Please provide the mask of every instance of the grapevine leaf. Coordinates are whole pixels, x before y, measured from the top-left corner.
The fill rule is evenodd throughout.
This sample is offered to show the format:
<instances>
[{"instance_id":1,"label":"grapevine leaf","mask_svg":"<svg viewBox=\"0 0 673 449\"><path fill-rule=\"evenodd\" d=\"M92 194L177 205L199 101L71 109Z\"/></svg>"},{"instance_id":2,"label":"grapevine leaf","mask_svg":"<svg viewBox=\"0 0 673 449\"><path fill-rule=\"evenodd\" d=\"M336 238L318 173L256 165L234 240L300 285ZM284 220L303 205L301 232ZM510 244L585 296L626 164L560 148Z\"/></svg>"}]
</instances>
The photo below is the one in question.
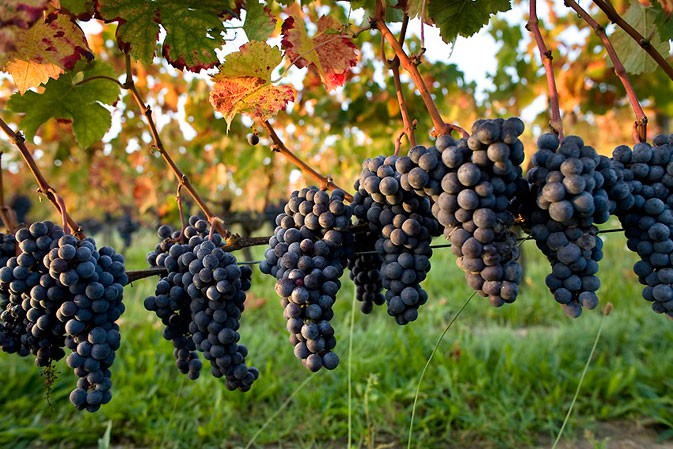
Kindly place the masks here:
<instances>
[{"instance_id":1,"label":"grapevine leaf","mask_svg":"<svg viewBox=\"0 0 673 449\"><path fill-rule=\"evenodd\" d=\"M61 8L67 11L74 16L80 20L88 20L93 17L94 13L94 0L60 0Z\"/></svg>"},{"instance_id":2,"label":"grapevine leaf","mask_svg":"<svg viewBox=\"0 0 673 449\"><path fill-rule=\"evenodd\" d=\"M15 26L21 28L26 29L42 18L43 12L48 6L49 0L3 0L0 4L0 27L11 26Z\"/></svg>"},{"instance_id":3,"label":"grapevine leaf","mask_svg":"<svg viewBox=\"0 0 673 449\"><path fill-rule=\"evenodd\" d=\"M658 66L645 50L640 47L639 43L634 40L625 32L619 27L610 38L617 53L627 72L631 74L637 74L654 71ZM649 8L642 5L638 1L633 0L630 6L623 16L625 20L645 37L649 40L650 45L662 54L667 54L669 50L669 43L661 39L654 22L657 16L656 12Z\"/></svg>"},{"instance_id":4,"label":"grapevine leaf","mask_svg":"<svg viewBox=\"0 0 673 449\"><path fill-rule=\"evenodd\" d=\"M104 63L97 61L88 63L80 62L74 69L63 74L57 79L50 79L44 87L44 91L40 94L30 91L21 96L17 93L11 96L7 104L7 108L15 112L26 113L20 124L28 139L32 139L41 125L51 118L72 120L74 134L81 147L86 148L101 140L104 135L111 125L111 112L101 104L113 104L119 96L120 90L118 85L108 80L98 79L79 84L78 81L96 76L103 76L114 77L115 73L112 67Z\"/></svg>"},{"instance_id":5,"label":"grapevine leaf","mask_svg":"<svg viewBox=\"0 0 673 449\"><path fill-rule=\"evenodd\" d=\"M275 28L277 20L271 13L271 11L268 7L264 6L256 0L246 2L246 14L245 21L243 25L243 30L244 30L249 41L266 41L271 35Z\"/></svg>"},{"instance_id":6,"label":"grapevine leaf","mask_svg":"<svg viewBox=\"0 0 673 449\"><path fill-rule=\"evenodd\" d=\"M210 102L216 110L222 113L229 127L236 114L245 113L258 120L266 120L287 106L287 104L295 99L295 90L291 85L275 86L260 78L252 77L239 77L237 78L227 78L217 82L213 87L210 94Z\"/></svg>"},{"instance_id":7,"label":"grapevine leaf","mask_svg":"<svg viewBox=\"0 0 673 449\"><path fill-rule=\"evenodd\" d=\"M82 29L68 16L63 14L52 14L44 21L39 21L27 30L19 30L15 32L15 50L7 55L7 60L2 69L9 72L21 93L25 92L28 88L37 86L46 82L51 78L56 78L66 70L71 70L84 55L88 60L93 58Z\"/></svg>"},{"instance_id":8,"label":"grapevine leaf","mask_svg":"<svg viewBox=\"0 0 673 449\"><path fill-rule=\"evenodd\" d=\"M673 40L673 0L660 0L660 3L654 3L652 10L656 13L655 24L659 32L659 37L663 40Z\"/></svg>"},{"instance_id":9,"label":"grapevine leaf","mask_svg":"<svg viewBox=\"0 0 673 449\"><path fill-rule=\"evenodd\" d=\"M402 9L398 7L399 3L398 0L386 0L385 18L386 22L401 22L404 17L404 13ZM353 9L364 8L370 17L375 17L376 3L381 0L351 0L350 3Z\"/></svg>"},{"instance_id":10,"label":"grapevine leaf","mask_svg":"<svg viewBox=\"0 0 673 449\"><path fill-rule=\"evenodd\" d=\"M492 15L511 9L510 0L407 0L406 7L409 12L418 16L421 12L421 3L425 2L426 17L432 18L432 22L438 27L442 38L447 43L455 40L458 36L469 37L478 32L482 27L488 23Z\"/></svg>"},{"instance_id":11,"label":"grapevine leaf","mask_svg":"<svg viewBox=\"0 0 673 449\"><path fill-rule=\"evenodd\" d=\"M666 21L670 20L673 15L673 0L658 0L659 3L664 13L665 19ZM670 33L670 28L669 31Z\"/></svg>"},{"instance_id":12,"label":"grapevine leaf","mask_svg":"<svg viewBox=\"0 0 673 449\"><path fill-rule=\"evenodd\" d=\"M275 86L271 84L271 75L274 69L282 60L280 49L270 46L265 42L254 41L241 46L240 51L230 54L219 68L219 73L213 76L214 86L210 94L210 102L216 110L222 113L229 127L236 114L245 113L261 120L267 119L286 107L287 103L295 100L295 90L290 86Z\"/></svg>"},{"instance_id":13,"label":"grapevine leaf","mask_svg":"<svg viewBox=\"0 0 673 449\"><path fill-rule=\"evenodd\" d=\"M166 30L166 36L162 46L162 54L171 65L181 70L197 71L215 66L218 60L214 50L222 46L221 34L225 32L223 20L232 16L236 5L232 0L167 0L161 1L149 0L96 0L96 8L100 17L108 23L116 21L119 23L116 33L118 48L149 64L155 53L155 47L159 34L159 24Z\"/></svg>"},{"instance_id":14,"label":"grapevine leaf","mask_svg":"<svg viewBox=\"0 0 673 449\"><path fill-rule=\"evenodd\" d=\"M284 22L282 28L283 38L281 42L284 49L295 65L301 68L310 66L317 70L328 91L343 85L347 74L353 66L357 64L358 56L357 48L350 38L340 34L340 24L336 19L330 16L321 16L317 23L317 33L310 39L301 19L295 10Z\"/></svg>"},{"instance_id":15,"label":"grapevine leaf","mask_svg":"<svg viewBox=\"0 0 673 449\"><path fill-rule=\"evenodd\" d=\"M5 27L0 27L0 71L6 63L8 55L18 51L15 43L17 38L17 32L21 32L21 29L15 26L9 26Z\"/></svg>"},{"instance_id":16,"label":"grapevine leaf","mask_svg":"<svg viewBox=\"0 0 673 449\"><path fill-rule=\"evenodd\" d=\"M213 77L213 81L218 81L228 78L243 77L247 76L261 78L268 82L275 67L279 65L282 60L282 56L281 52L278 48L269 46L266 42L252 41L241 46L238 52L232 53L227 56L225 61L219 67L219 73Z\"/></svg>"}]
</instances>

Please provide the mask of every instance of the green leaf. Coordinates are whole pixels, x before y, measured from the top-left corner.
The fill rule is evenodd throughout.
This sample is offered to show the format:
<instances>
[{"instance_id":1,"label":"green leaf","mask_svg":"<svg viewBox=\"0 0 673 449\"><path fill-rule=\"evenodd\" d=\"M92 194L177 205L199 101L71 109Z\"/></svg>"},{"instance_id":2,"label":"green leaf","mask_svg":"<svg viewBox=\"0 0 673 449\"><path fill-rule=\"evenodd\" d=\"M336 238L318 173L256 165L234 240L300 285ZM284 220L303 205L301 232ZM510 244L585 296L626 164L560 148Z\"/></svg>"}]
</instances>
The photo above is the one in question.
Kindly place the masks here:
<instances>
[{"instance_id":1,"label":"green leaf","mask_svg":"<svg viewBox=\"0 0 673 449\"><path fill-rule=\"evenodd\" d=\"M404 11L396 7L398 3L397 0L386 0L386 12L385 16L386 22L401 22L404 17ZM364 8L370 17L375 17L376 6L377 0L352 0L350 3L353 9Z\"/></svg>"},{"instance_id":2,"label":"green leaf","mask_svg":"<svg viewBox=\"0 0 673 449\"><path fill-rule=\"evenodd\" d=\"M663 3L657 3L655 2L652 7L652 10L656 13L655 24L657 27L659 33L659 37L663 40L673 40L673 16L663 8ZM668 0L667 5L672 8L673 5L673 1Z\"/></svg>"},{"instance_id":3,"label":"green leaf","mask_svg":"<svg viewBox=\"0 0 673 449\"><path fill-rule=\"evenodd\" d=\"M61 9L65 9L71 14L76 17L80 20L88 20L92 17L94 13L94 0L60 0Z\"/></svg>"},{"instance_id":4,"label":"green leaf","mask_svg":"<svg viewBox=\"0 0 673 449\"><path fill-rule=\"evenodd\" d=\"M246 3L246 16L243 28L249 41L264 41L268 39L274 31L276 24L276 18L271 13L269 8L263 5L257 0L252 0Z\"/></svg>"},{"instance_id":5,"label":"green leaf","mask_svg":"<svg viewBox=\"0 0 673 449\"><path fill-rule=\"evenodd\" d=\"M619 27L610 38L616 51L627 72L631 74L637 74L654 71L658 66L645 50L640 47L639 43L634 40L625 32ZM650 45L662 54L667 55L670 48L668 41L662 41L655 25L655 20L658 14L651 8L642 6L639 2L632 0L630 7L622 17L642 35L650 41Z\"/></svg>"},{"instance_id":6,"label":"green leaf","mask_svg":"<svg viewBox=\"0 0 673 449\"><path fill-rule=\"evenodd\" d=\"M489 23L491 16L499 12L505 12L512 8L509 0L430 0L426 8L428 16L439 29L442 39L447 43L455 40L458 36L469 37L476 33L484 26Z\"/></svg>"},{"instance_id":7,"label":"green leaf","mask_svg":"<svg viewBox=\"0 0 673 449\"><path fill-rule=\"evenodd\" d=\"M111 105L118 99L120 88L117 84L105 79L98 79L80 84L76 84L81 80L97 76L115 77L114 69L107 64L97 61L88 63L79 62L72 71L67 72L56 79L51 79L45 86L44 90L41 94L31 91L27 92L22 96L17 93L11 96L7 104L9 110L20 113L25 113L20 125L28 139L32 139L41 125L51 118L72 120L74 134L81 147L86 148L100 141L111 125L111 113L100 103Z\"/></svg>"},{"instance_id":8,"label":"green leaf","mask_svg":"<svg viewBox=\"0 0 673 449\"><path fill-rule=\"evenodd\" d=\"M223 21L232 16L235 6L233 0L164 0L160 2L153 0L99 0L96 4L100 17L108 23L116 21L119 23L116 34L119 48L146 63L151 63L155 52L155 46L159 33L159 24L166 30L166 36L162 48L163 55L171 65L181 70L186 69L192 71L210 68L216 65L218 61L215 50L223 45L222 35L225 31Z\"/></svg>"}]
</instances>

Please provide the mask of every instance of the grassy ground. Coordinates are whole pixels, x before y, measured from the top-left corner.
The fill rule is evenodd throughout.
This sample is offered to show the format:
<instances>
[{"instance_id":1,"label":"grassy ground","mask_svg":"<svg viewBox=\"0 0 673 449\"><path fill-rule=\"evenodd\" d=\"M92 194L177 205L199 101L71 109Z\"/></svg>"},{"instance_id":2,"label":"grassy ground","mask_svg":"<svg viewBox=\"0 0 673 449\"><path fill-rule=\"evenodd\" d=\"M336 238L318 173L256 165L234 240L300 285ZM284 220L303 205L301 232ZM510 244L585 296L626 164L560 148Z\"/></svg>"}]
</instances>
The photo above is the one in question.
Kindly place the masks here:
<instances>
[{"instance_id":1,"label":"grassy ground","mask_svg":"<svg viewBox=\"0 0 673 449\"><path fill-rule=\"evenodd\" d=\"M421 371L439 336L470 294L449 250L436 250L426 287L431 299L414 323L401 328L381 309L366 317L357 310L352 331L352 360L348 356L353 289L347 278L339 295L334 317L341 365L334 371L310 375L293 356L272 280L256 272L241 330L242 340L250 349L249 359L263 374L249 393L227 392L221 381L205 375L194 383L175 370L170 343L162 339L158 321L141 307L143 298L153 292L153 279L140 280L125 290L127 309L121 323L123 342L113 369L113 400L96 414L75 411L66 399L76 380L63 361L57 365L59 376L47 403L40 370L30 360L0 353L0 447L95 447L109 427L112 444L133 447L192 448L243 448L259 432L252 447L297 448L347 447L350 420L353 447L406 447L413 401ZM441 343L422 383L411 443L414 448L512 448L533 447L542 440L553 441L570 404L602 317L600 310L587 311L577 320L567 319L543 285L548 266L532 242L525 242L526 272L522 293L514 304L495 310L482 297L474 297ZM592 431L602 422L616 420L647 423L666 437L673 426L673 406L671 370L673 329L669 320L653 313L640 295L640 287L630 269L636 257L626 250L621 234L604 234L606 245L601 270L600 309L609 301L614 304L563 439L571 440ZM144 252L153 246L153 237L146 236L135 243L128 255L128 268L143 268ZM349 413L349 370L351 374L352 401Z\"/></svg>"}]
</instances>

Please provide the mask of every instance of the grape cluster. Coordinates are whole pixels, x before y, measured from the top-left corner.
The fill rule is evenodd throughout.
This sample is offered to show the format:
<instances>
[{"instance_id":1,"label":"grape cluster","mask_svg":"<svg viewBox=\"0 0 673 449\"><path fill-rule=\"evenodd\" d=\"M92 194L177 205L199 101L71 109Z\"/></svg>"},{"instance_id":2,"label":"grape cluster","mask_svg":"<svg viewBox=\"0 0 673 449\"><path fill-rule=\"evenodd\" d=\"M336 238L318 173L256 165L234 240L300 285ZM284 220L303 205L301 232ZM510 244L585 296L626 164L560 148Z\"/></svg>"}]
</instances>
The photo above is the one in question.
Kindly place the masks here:
<instances>
[{"instance_id":1,"label":"grape cluster","mask_svg":"<svg viewBox=\"0 0 673 449\"><path fill-rule=\"evenodd\" d=\"M598 228L594 225L606 222L616 202L611 203L604 187L605 179L602 173L610 174L611 166L608 158L598 155L592 147L584 145L582 139L576 136L566 136L561 143L555 134L547 133L538 138L538 149L532 160L534 168L529 171L528 178L539 209L531 215L531 234L539 247L551 263L552 271L546 278L546 284L567 315L571 317L580 316L583 307L594 309L598 303L596 292L601 285L597 275L598 263L602 258L602 240L597 236Z\"/></svg>"},{"instance_id":2,"label":"grape cluster","mask_svg":"<svg viewBox=\"0 0 673 449\"><path fill-rule=\"evenodd\" d=\"M403 182L403 170L398 167L405 159L395 156L379 156L364 161L359 179L355 181L354 214L359 220L368 224L370 232L378 236L374 249L383 257L380 269L382 286L386 289L385 297L388 314L394 317L397 323L403 325L417 319L419 307L427 302L428 295L419 284L425 279L430 268L431 246L432 237L439 234L439 224L432 214L430 202L424 192L420 196L416 189L406 190L408 178Z\"/></svg>"},{"instance_id":3,"label":"grape cluster","mask_svg":"<svg viewBox=\"0 0 673 449\"><path fill-rule=\"evenodd\" d=\"M6 312L10 303L10 296L8 290L4 288L0 284L0 350L9 353L16 353L16 338L12 335L13 333L5 323L7 320L11 320L11 314ZM7 233L8 234L0 233L0 267L4 267L10 258L16 256L16 242L13 234Z\"/></svg>"},{"instance_id":4,"label":"grape cluster","mask_svg":"<svg viewBox=\"0 0 673 449\"><path fill-rule=\"evenodd\" d=\"M344 191L338 190L329 193L312 186L292 193L282 213L276 217L276 227L265 254L265 259L260 265L260 270L264 273L273 275L277 280L275 288L281 299L291 343L294 347L294 353L310 371L317 371L323 367L333 370L339 364L339 358L333 351L336 345L334 330L330 322L333 316L333 305L341 285L340 279L348 258L353 253L353 237L349 230L352 212L351 207L344 203Z\"/></svg>"},{"instance_id":5,"label":"grape cluster","mask_svg":"<svg viewBox=\"0 0 673 449\"><path fill-rule=\"evenodd\" d=\"M627 240L627 247L638 254L640 260L634 264L633 269L641 284L645 285L642 292L643 297L652 303L653 310L658 313L665 313L673 318L673 262L670 257L673 252L673 220L671 192L673 188L673 136L660 135L655 138L652 145L645 143L637 143L632 149L626 146L619 146L612 152L616 167L623 170L624 181L629 185L633 199L631 208L618 208L616 214L622 224Z\"/></svg>"},{"instance_id":6,"label":"grape cluster","mask_svg":"<svg viewBox=\"0 0 673 449\"><path fill-rule=\"evenodd\" d=\"M238 331L246 297L245 291L250 288L252 271L248 266L239 267L235 257L220 248L223 243L221 236L215 232L209 235L208 223L196 217L190 217L189 224L182 233L163 226L159 228L159 236L164 240L147 256L150 263L167 269L168 274L159 281L154 296L147 297L144 302L145 308L156 313L164 325L163 337L173 343L176 362L179 371L194 379L199 377L202 366L197 351L203 352L204 358L210 361L213 376L226 378L226 387L231 390L248 391L259 375L257 368L246 366L247 347L238 343L240 337ZM181 235L188 239L188 243L179 243Z\"/></svg>"},{"instance_id":7,"label":"grape cluster","mask_svg":"<svg viewBox=\"0 0 673 449\"><path fill-rule=\"evenodd\" d=\"M354 246L358 252L348 259L349 278L354 282L356 293L356 299L361 302L361 311L366 314L371 313L375 305L383 305L385 302L385 298L382 292L383 287L380 269L383 261L381 257L375 249L375 244L377 240L377 236L369 231L354 234Z\"/></svg>"},{"instance_id":8,"label":"grape cluster","mask_svg":"<svg viewBox=\"0 0 673 449\"><path fill-rule=\"evenodd\" d=\"M436 197L433 212L444 229L445 236L451 241L453 253L458 257L457 264L464 271L468 284L481 295L487 297L492 305L497 306L512 302L516 299L521 278L521 268L519 262L520 251L515 234L511 229L514 223L513 201L521 189L522 172L520 166L524 158L523 146L518 137L524 131L523 123L517 118L490 120L480 120L474 123L470 138L456 141L449 136L439 137L435 146L441 153L441 161L447 171L441 181L441 193Z\"/></svg>"},{"instance_id":9,"label":"grape cluster","mask_svg":"<svg viewBox=\"0 0 673 449\"><path fill-rule=\"evenodd\" d=\"M123 257L107 246L97 250L93 239L80 240L65 234L61 228L48 221L34 223L28 228L19 229L15 235L20 251L19 255L8 259L0 272L1 288L9 294L9 303L1 318L6 330L10 328L9 344L2 349L22 355L34 353L37 366L49 367L53 361L59 360L65 356L64 346L72 351L66 361L78 377L77 387L71 392L70 399L76 408L94 412L111 399L111 367L120 344L119 328L116 322L125 309L122 301L123 287L127 282Z\"/></svg>"},{"instance_id":10,"label":"grape cluster","mask_svg":"<svg viewBox=\"0 0 673 449\"><path fill-rule=\"evenodd\" d=\"M183 281L183 275L178 268L178 257L188 248L183 248L179 242L182 234L179 230L174 230L167 225L161 225L157 231L160 241L153 250L147 254L147 260L150 266L168 269L168 274L157 283L154 296L150 296L145 299L144 305L147 310L154 312L164 325L162 334L165 339L171 341L174 347L173 354L178 370L193 380L198 378L203 364L199 359L189 326L192 321L192 315L190 307L191 301ZM184 231L184 237L188 240L195 237L202 240L207 237L208 223L194 216L189 218L189 224ZM220 239L218 234L215 239Z\"/></svg>"}]
</instances>

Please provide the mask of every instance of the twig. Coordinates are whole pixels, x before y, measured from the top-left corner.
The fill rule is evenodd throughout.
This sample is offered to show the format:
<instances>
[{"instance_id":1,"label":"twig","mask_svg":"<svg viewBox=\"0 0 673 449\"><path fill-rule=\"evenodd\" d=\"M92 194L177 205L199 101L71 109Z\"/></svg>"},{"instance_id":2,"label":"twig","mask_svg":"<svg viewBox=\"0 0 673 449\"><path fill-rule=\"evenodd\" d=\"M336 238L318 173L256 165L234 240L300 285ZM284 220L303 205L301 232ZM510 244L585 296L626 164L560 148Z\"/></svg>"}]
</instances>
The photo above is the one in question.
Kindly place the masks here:
<instances>
[{"instance_id":1,"label":"twig","mask_svg":"<svg viewBox=\"0 0 673 449\"><path fill-rule=\"evenodd\" d=\"M351 203L353 200L353 196L344 189L335 184L331 179L322 175L305 162L298 157L290 150L287 147L277 134L272 126L267 120L261 123L266 130L274 144L274 150L282 154L287 158L302 171L310 176L319 183L319 187L322 189L330 189L328 190L340 189L345 192L345 199Z\"/></svg>"},{"instance_id":2,"label":"twig","mask_svg":"<svg viewBox=\"0 0 673 449\"><path fill-rule=\"evenodd\" d=\"M610 21L614 23L623 30L645 50L664 71L671 80L673 80L673 66L651 45L650 40L642 35L627 22L625 21L608 0L594 0L594 2L606 15Z\"/></svg>"},{"instance_id":3,"label":"twig","mask_svg":"<svg viewBox=\"0 0 673 449\"><path fill-rule=\"evenodd\" d=\"M603 42L607 52L613 64L615 73L624 87L628 98L634 111L636 118L633 131L636 142L645 142L647 135L647 126L648 120L636 95L625 69L616 52L603 27L585 10L574 0L565 0L565 4L577 12L577 14L591 26Z\"/></svg>"},{"instance_id":4,"label":"twig","mask_svg":"<svg viewBox=\"0 0 673 449\"><path fill-rule=\"evenodd\" d=\"M433 134L437 136L448 134L452 131L457 131L461 133L464 138L470 136L464 129L456 125L446 123L442 118L429 90L426 85L420 73L416 64L411 60L395 37L385 23L383 15L377 14L377 18L372 21L372 28L378 29L381 33L383 37L393 49L395 54L399 59L401 66L408 72L420 94L433 123L434 129Z\"/></svg>"},{"instance_id":5,"label":"twig","mask_svg":"<svg viewBox=\"0 0 673 449\"><path fill-rule=\"evenodd\" d=\"M58 202L63 200L56 194L56 190L52 187L48 183L38 167L25 143L25 138L21 132L14 132L4 120L0 117L0 126L13 144L18 148L23 158L37 182L38 186L38 192L42 193L63 216L65 225L67 223L73 231L73 235L80 239L84 237L81 229L73 219L69 216L65 210Z\"/></svg>"},{"instance_id":6,"label":"twig","mask_svg":"<svg viewBox=\"0 0 673 449\"><path fill-rule=\"evenodd\" d=\"M387 61L390 68L393 73L393 78L395 86L398 102L403 123L403 134L406 135L410 145L412 147L416 146L415 131L416 122L411 120L408 110L407 104L404 97L400 76L400 60L397 55L391 60ZM409 20L409 16L405 14L400 35L398 39L400 46L403 45ZM399 149L401 142L401 134L397 140L396 138L395 155L399 155Z\"/></svg>"},{"instance_id":7,"label":"twig","mask_svg":"<svg viewBox=\"0 0 673 449\"><path fill-rule=\"evenodd\" d=\"M169 167L177 179L178 183L187 191L203 212L210 223L215 216L206 203L200 196L189 180L186 174L183 173L167 152L164 146L152 117L151 107L144 102L139 92L134 83L132 75L130 55L126 54L126 79L122 86L130 92L138 106L143 113L148 123L155 147ZM225 226L220 225L224 223L222 219L217 225L217 230L226 240L231 235Z\"/></svg>"},{"instance_id":8,"label":"twig","mask_svg":"<svg viewBox=\"0 0 673 449\"><path fill-rule=\"evenodd\" d=\"M554 132L558 134L559 138L563 140L563 126L560 111L558 93L554 76L552 64L552 55L551 51L547 49L540 31L536 8L536 0L530 0L530 11L529 18L526 25L526 29L533 34L539 51L541 59L545 69L546 77L548 86L551 115L550 126Z\"/></svg>"}]
</instances>

